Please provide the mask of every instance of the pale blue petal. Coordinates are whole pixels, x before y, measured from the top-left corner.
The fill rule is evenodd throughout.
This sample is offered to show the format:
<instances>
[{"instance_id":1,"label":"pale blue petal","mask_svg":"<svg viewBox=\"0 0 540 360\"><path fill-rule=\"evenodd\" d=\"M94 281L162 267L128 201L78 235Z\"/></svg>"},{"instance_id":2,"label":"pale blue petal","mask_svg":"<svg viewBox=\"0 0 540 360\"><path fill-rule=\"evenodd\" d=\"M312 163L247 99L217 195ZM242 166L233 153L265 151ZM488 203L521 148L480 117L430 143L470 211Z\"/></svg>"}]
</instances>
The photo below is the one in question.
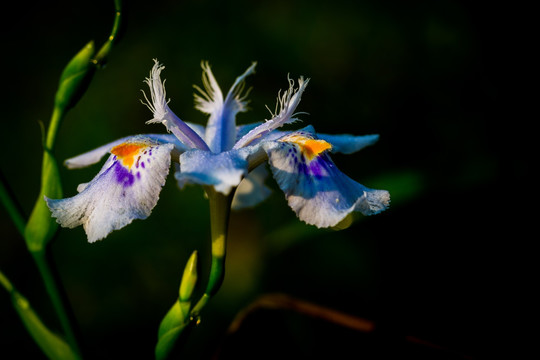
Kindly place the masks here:
<instances>
[{"instance_id":1,"label":"pale blue petal","mask_svg":"<svg viewBox=\"0 0 540 360\"><path fill-rule=\"evenodd\" d=\"M213 153L208 151L194 150L187 151L180 156L180 171L174 174L181 189L187 184L197 184L209 186L213 186L215 190L228 196L232 189L238 186L243 178L247 174L249 164L248 159L252 152L250 148L235 150L219 153Z\"/></svg>"},{"instance_id":2,"label":"pale blue petal","mask_svg":"<svg viewBox=\"0 0 540 360\"><path fill-rule=\"evenodd\" d=\"M254 207L268 198L272 191L264 184L265 180L268 176L268 172L265 164L262 164L249 173L242 181L238 187L233 198L232 207L233 210L240 210L245 208Z\"/></svg>"},{"instance_id":3,"label":"pale blue petal","mask_svg":"<svg viewBox=\"0 0 540 360\"><path fill-rule=\"evenodd\" d=\"M64 165L70 169L76 169L86 167L95 164L101 160L105 155L109 153L112 148L118 145L129 141L132 139L139 139L142 137L156 141L161 144L165 144L169 143L173 145L175 150L175 154L179 154L189 149L172 134L142 134L140 135L128 136L103 145L97 148L74 157L65 160ZM189 124L192 128L197 129L197 125Z\"/></svg>"},{"instance_id":4,"label":"pale blue petal","mask_svg":"<svg viewBox=\"0 0 540 360\"><path fill-rule=\"evenodd\" d=\"M262 124L261 122L257 122L255 123L246 124L242 125L238 125L236 129L236 141L237 141L249 132L258 126Z\"/></svg>"},{"instance_id":5,"label":"pale blue petal","mask_svg":"<svg viewBox=\"0 0 540 360\"><path fill-rule=\"evenodd\" d=\"M63 162L65 166L70 169L74 169L83 168L95 164L101 160L105 154L108 154L112 148L134 137L133 136L129 136L114 141L104 145L92 150L79 155L68 159Z\"/></svg>"},{"instance_id":6,"label":"pale blue petal","mask_svg":"<svg viewBox=\"0 0 540 360\"><path fill-rule=\"evenodd\" d=\"M111 232L127 225L135 219L144 219L148 217L158 201L159 194L169 171L171 155L173 144L161 144L146 137L134 137L112 149L112 153L98 174L93 180L86 184L81 184L78 189L80 194L64 199L45 199L52 213L58 223L65 227L72 228L83 224L89 242L94 242L105 237Z\"/></svg>"},{"instance_id":7,"label":"pale blue petal","mask_svg":"<svg viewBox=\"0 0 540 360\"><path fill-rule=\"evenodd\" d=\"M371 215L381 212L389 206L390 199L388 191L370 189L356 182L344 174L338 169L330 158L327 150L315 155L309 153L297 138L314 139L313 135L308 132L294 132L277 141L264 143L273 175L281 189L284 193L289 205L295 212L299 218L309 224L319 227L329 227L337 224L353 211L358 211L366 215Z\"/></svg>"},{"instance_id":8,"label":"pale blue petal","mask_svg":"<svg viewBox=\"0 0 540 360\"><path fill-rule=\"evenodd\" d=\"M366 147L374 144L378 141L379 137L377 134L369 135L358 136L346 134L333 135L329 134L325 134L317 133L318 138L326 141L332 145L331 152L335 153L339 153L350 154L358 151Z\"/></svg>"},{"instance_id":9,"label":"pale blue petal","mask_svg":"<svg viewBox=\"0 0 540 360\"><path fill-rule=\"evenodd\" d=\"M244 82L246 77L254 73L256 63L254 63L240 76L236 80L229 91L225 99L215 79L208 63L202 62L203 74L203 82L204 90L196 86L195 87L201 94L195 94L196 109L210 115L206 128L206 133L205 138L208 145L213 152L221 152L229 150L233 147L236 139L236 117L237 113L246 111L246 104L245 95L242 94L244 87Z\"/></svg>"},{"instance_id":10,"label":"pale blue petal","mask_svg":"<svg viewBox=\"0 0 540 360\"><path fill-rule=\"evenodd\" d=\"M306 132L313 136L315 136L319 139L326 141L332 145L330 152L335 153L339 153L350 154L358 151L368 146L375 144L379 140L379 135L359 135L361 136L345 134L328 134L316 133L312 125L309 125L299 130L291 131L281 131L277 130L273 131L264 138L264 141L269 141L276 140L288 134L291 134L296 131ZM250 144L256 144L259 142L255 141Z\"/></svg>"},{"instance_id":11,"label":"pale blue petal","mask_svg":"<svg viewBox=\"0 0 540 360\"><path fill-rule=\"evenodd\" d=\"M376 143L379 139L379 135L363 135L335 134L326 134L316 133L312 125L309 125L299 130L287 131L274 130L263 139L263 141L271 141L276 140L286 135L294 133L296 131L306 132L316 137L329 143L332 147L329 152L336 153L351 154L363 149ZM251 144L253 145L259 142L254 140ZM247 128L242 130L245 132Z\"/></svg>"}]
</instances>

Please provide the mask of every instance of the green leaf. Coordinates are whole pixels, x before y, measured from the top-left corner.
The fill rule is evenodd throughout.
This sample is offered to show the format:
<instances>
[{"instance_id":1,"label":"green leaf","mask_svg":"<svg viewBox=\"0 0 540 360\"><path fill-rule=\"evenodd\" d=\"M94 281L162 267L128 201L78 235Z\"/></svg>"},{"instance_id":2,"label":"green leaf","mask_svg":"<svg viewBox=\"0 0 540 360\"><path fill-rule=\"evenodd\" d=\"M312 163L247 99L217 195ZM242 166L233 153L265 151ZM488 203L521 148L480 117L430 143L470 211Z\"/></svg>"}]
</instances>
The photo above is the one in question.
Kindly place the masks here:
<instances>
[{"instance_id":1,"label":"green leaf","mask_svg":"<svg viewBox=\"0 0 540 360\"><path fill-rule=\"evenodd\" d=\"M12 304L19 315L24 325L37 344L49 359L60 360L67 360L80 359L77 355L63 339L49 330L42 322L30 305L27 299L16 290L5 276L0 271L0 282L11 296ZM12 349L11 353L16 355L16 349Z\"/></svg>"}]
</instances>

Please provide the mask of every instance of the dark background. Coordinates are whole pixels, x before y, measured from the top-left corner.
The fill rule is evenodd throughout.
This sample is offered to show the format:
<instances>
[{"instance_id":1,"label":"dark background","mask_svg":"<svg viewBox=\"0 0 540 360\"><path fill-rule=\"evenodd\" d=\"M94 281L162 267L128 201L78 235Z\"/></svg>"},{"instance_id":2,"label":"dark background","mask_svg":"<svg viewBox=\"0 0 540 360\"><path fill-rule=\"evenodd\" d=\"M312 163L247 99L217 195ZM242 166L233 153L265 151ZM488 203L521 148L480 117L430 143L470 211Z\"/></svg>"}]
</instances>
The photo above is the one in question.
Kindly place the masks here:
<instances>
[{"instance_id":1,"label":"dark background","mask_svg":"<svg viewBox=\"0 0 540 360\"><path fill-rule=\"evenodd\" d=\"M68 115L59 133L56 155L60 161L125 135L165 131L161 125L144 125L152 114L138 101L154 57L164 63L171 108L184 120L204 124L207 118L193 108L193 84L201 84L200 60L208 60L224 93L253 60L258 62L256 75L249 78L251 111L237 116L240 124L269 118L265 105L273 108L277 91L287 87L287 74L312 78L298 110L310 113L301 119L324 133L381 134L379 143L356 154L332 157L343 172L368 187L390 190L392 198L391 209L375 217L361 218L344 231L318 230L297 220L271 178L267 184L277 192L259 207L232 214L225 283L181 353L189 359L208 359L225 341L227 354L236 359L248 353L254 358L274 355L283 357L352 354L352 358L405 357L413 350L403 345L404 336L413 336L461 354L480 359L518 349L510 341L519 330L520 284L523 263L517 249L523 237L515 220L525 215L523 205L531 202L524 181L529 166L523 154L527 130L521 126L520 106L512 106L510 96L521 89L507 85L520 69L515 33L517 22L509 6L458 1L235 1L125 1L122 37L112 51L107 67L98 72L83 99ZM96 244L88 244L82 228L61 231L51 249L76 318L89 358L152 358L159 322L175 299L183 265L194 248L200 251L202 273L208 266L209 225L207 203L199 186L178 191L171 174L150 219L136 222ZM2 21L3 47L2 142L1 171L28 215L38 194L41 156L39 120L48 123L59 75L67 61L92 38L99 47L108 37L114 14L112 1L79 3L63 1L33 4L17 13L15 26ZM372 337L288 311L269 311L254 315L234 340L223 336L235 314L262 294L278 292L376 322L378 336ZM0 268L53 329L58 329L34 265L19 235L2 207L1 212ZM1 290L0 295L0 348L16 350L19 356L42 357ZM97 165L88 169L61 172L65 196L73 196L79 183L89 181L99 169ZM449 356L446 351L425 357Z\"/></svg>"}]
</instances>

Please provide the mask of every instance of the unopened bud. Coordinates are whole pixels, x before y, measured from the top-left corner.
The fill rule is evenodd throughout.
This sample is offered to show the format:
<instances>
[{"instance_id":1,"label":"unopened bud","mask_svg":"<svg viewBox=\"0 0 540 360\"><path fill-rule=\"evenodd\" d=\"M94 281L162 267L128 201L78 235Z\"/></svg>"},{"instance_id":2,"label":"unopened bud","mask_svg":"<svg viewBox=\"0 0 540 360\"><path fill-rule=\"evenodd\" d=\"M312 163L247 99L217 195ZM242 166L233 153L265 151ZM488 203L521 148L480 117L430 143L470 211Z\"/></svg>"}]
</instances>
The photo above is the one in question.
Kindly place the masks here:
<instances>
[{"instance_id":1,"label":"unopened bud","mask_svg":"<svg viewBox=\"0 0 540 360\"><path fill-rule=\"evenodd\" d=\"M64 69L61 75L57 92L55 98L55 105L65 110L75 105L87 88L94 73L96 68L91 62L91 60L95 52L93 40L91 41L71 59Z\"/></svg>"},{"instance_id":2,"label":"unopened bud","mask_svg":"<svg viewBox=\"0 0 540 360\"><path fill-rule=\"evenodd\" d=\"M197 273L197 265L198 255L197 251L194 251L188 260L185 267L180 286L179 293L179 298L180 302L186 302L190 300L197 281L198 274Z\"/></svg>"}]
</instances>

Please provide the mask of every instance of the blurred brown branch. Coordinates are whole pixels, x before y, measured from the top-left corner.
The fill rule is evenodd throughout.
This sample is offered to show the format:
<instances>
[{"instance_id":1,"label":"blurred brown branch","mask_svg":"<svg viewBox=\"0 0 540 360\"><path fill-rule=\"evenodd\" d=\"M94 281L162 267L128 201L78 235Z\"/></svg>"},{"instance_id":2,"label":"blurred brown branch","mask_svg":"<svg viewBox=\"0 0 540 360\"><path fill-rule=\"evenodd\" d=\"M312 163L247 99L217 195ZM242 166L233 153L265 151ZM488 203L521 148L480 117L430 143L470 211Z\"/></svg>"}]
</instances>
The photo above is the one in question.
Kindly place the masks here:
<instances>
[{"instance_id":1,"label":"blurred brown branch","mask_svg":"<svg viewBox=\"0 0 540 360\"><path fill-rule=\"evenodd\" d=\"M262 309L291 310L301 314L320 319L345 327L355 330L365 332L369 332L373 331L375 327L374 323L368 320L350 315L339 311L290 296L285 294L276 293L263 295L256 300L247 307L239 312L231 324L228 330L228 334L233 334L238 330L247 316L256 311Z\"/></svg>"}]
</instances>

